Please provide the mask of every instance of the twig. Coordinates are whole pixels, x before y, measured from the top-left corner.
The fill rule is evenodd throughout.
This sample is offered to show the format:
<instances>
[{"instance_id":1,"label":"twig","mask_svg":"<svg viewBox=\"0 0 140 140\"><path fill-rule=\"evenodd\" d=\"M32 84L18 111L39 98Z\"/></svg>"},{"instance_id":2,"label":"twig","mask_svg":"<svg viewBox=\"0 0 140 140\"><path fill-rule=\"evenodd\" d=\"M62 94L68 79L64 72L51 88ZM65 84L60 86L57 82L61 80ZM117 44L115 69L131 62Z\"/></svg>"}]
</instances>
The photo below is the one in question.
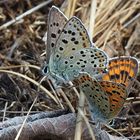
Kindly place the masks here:
<instances>
[{"instance_id":1,"label":"twig","mask_svg":"<svg viewBox=\"0 0 140 140\"><path fill-rule=\"evenodd\" d=\"M60 93L61 93L62 96L68 105L70 109L74 114L75 110L72 105L71 103L65 94L62 89L57 89L56 91Z\"/></svg>"},{"instance_id":2,"label":"twig","mask_svg":"<svg viewBox=\"0 0 140 140\"><path fill-rule=\"evenodd\" d=\"M38 94L35 99L34 100L34 101L31 106L24 120L22 125L21 126L21 127L18 132L16 137L15 140L18 140L20 136L20 135L22 132L22 131L27 119L28 119L30 113L32 108L33 108L34 105L37 100L38 96Z\"/></svg>"},{"instance_id":3,"label":"twig","mask_svg":"<svg viewBox=\"0 0 140 140\"><path fill-rule=\"evenodd\" d=\"M8 111L6 111L8 103L7 101L5 104L5 105L3 117L2 122L6 121L5 120L6 112Z\"/></svg>"},{"instance_id":4,"label":"twig","mask_svg":"<svg viewBox=\"0 0 140 140\"><path fill-rule=\"evenodd\" d=\"M140 15L140 13L139 13L135 16L129 21L123 25L123 28L126 28L127 27L136 20L139 19Z\"/></svg>"},{"instance_id":5,"label":"twig","mask_svg":"<svg viewBox=\"0 0 140 140\"><path fill-rule=\"evenodd\" d=\"M92 40L92 39L94 32L95 18L96 9L97 5L97 1L96 0L92 0L91 5L90 17L89 26L89 36L91 40Z\"/></svg>"},{"instance_id":6,"label":"twig","mask_svg":"<svg viewBox=\"0 0 140 140\"><path fill-rule=\"evenodd\" d=\"M73 2L71 10L70 17L74 15L75 7L76 9L76 2L77 4L78 0L73 0Z\"/></svg>"},{"instance_id":7,"label":"twig","mask_svg":"<svg viewBox=\"0 0 140 140\"><path fill-rule=\"evenodd\" d=\"M60 105L61 108L64 109L64 107L60 101L57 95L56 89L55 91L52 85L48 79L47 80L47 81L51 89L54 94L54 96L55 96L57 100Z\"/></svg>"},{"instance_id":8,"label":"twig","mask_svg":"<svg viewBox=\"0 0 140 140\"><path fill-rule=\"evenodd\" d=\"M79 93L75 87L74 86L72 82L70 80L69 82L70 87L71 86L73 90L76 94L79 99Z\"/></svg>"},{"instance_id":9,"label":"twig","mask_svg":"<svg viewBox=\"0 0 140 140\"><path fill-rule=\"evenodd\" d=\"M82 110L83 112L84 108L85 97L82 91L80 89L80 96L79 101L78 114L76 120L76 124L75 135L74 140L80 140L81 138L82 130L82 126L83 118L80 112Z\"/></svg>"},{"instance_id":10,"label":"twig","mask_svg":"<svg viewBox=\"0 0 140 140\"><path fill-rule=\"evenodd\" d=\"M18 140L20 136L20 134L21 134L27 120L32 109L38 98L41 84L43 80L44 79L42 79L39 84L38 87L37 92L38 90L38 93L35 98L30 108L29 109L29 110L20 128L16 136L15 140Z\"/></svg>"},{"instance_id":11,"label":"twig","mask_svg":"<svg viewBox=\"0 0 140 140\"><path fill-rule=\"evenodd\" d=\"M0 68L0 73L7 73L15 75L23 78L33 83L37 86L39 85L39 83L27 76L17 72L5 70L1 70ZM55 97L45 88L41 85L40 84L40 89L41 89L46 93L47 93L48 96L52 98L55 102L55 103L59 104L58 103Z\"/></svg>"},{"instance_id":12,"label":"twig","mask_svg":"<svg viewBox=\"0 0 140 140\"><path fill-rule=\"evenodd\" d=\"M121 132L128 131L128 128L123 128L121 129L117 129L115 130ZM135 131L139 131L140 129L140 127L133 127L132 129ZM112 130L109 130L108 133L112 132Z\"/></svg>"},{"instance_id":13,"label":"twig","mask_svg":"<svg viewBox=\"0 0 140 140\"><path fill-rule=\"evenodd\" d=\"M92 138L92 140L96 140L95 136L93 132L93 130L90 124L88 119L87 118L84 114L82 110L80 108L79 111L84 120L86 124L90 134Z\"/></svg>"},{"instance_id":14,"label":"twig","mask_svg":"<svg viewBox=\"0 0 140 140\"><path fill-rule=\"evenodd\" d=\"M48 5L51 1L52 3L52 0L48 0L48 1L43 2L35 7L27 11L14 19L6 23L1 26L0 25L0 30L4 29L11 25L20 20L26 16L32 13L45 6L46 5Z\"/></svg>"}]
</instances>

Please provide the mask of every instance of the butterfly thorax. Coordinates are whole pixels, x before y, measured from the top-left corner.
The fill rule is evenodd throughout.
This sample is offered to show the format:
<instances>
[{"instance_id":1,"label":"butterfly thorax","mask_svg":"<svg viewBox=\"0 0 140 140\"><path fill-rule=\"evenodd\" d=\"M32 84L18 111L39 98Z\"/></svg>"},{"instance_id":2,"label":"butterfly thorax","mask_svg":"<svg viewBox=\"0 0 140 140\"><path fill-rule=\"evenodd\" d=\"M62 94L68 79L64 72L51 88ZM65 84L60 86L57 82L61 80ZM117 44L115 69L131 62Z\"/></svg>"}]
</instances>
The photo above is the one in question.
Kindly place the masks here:
<instances>
[{"instance_id":1,"label":"butterfly thorax","mask_svg":"<svg viewBox=\"0 0 140 140\"><path fill-rule=\"evenodd\" d=\"M50 59L48 66L48 71L47 75L49 75L49 79L52 79L50 80L55 81L56 86L60 86L68 83L68 79L67 81L66 76L63 75L63 70L60 70L59 65L59 63L53 63L54 59L53 61L53 54L52 56L51 54Z\"/></svg>"}]
</instances>

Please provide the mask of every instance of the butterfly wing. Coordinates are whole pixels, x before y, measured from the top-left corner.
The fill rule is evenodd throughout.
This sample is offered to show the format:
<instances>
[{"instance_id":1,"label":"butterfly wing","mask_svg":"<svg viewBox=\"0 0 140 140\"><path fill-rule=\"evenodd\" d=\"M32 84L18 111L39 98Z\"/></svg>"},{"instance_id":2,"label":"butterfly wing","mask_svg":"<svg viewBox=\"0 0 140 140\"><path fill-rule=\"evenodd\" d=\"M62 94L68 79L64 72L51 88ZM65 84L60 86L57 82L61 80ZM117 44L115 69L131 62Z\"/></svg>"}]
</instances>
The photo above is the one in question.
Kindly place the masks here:
<instances>
[{"instance_id":1,"label":"butterfly wing","mask_svg":"<svg viewBox=\"0 0 140 140\"><path fill-rule=\"evenodd\" d=\"M102 76L102 80L107 81L112 81L114 82L124 84L128 91L133 83L135 77L136 77L138 70L138 61L133 57L117 57L112 59L109 62L108 68L108 72Z\"/></svg>"},{"instance_id":2,"label":"butterfly wing","mask_svg":"<svg viewBox=\"0 0 140 140\"><path fill-rule=\"evenodd\" d=\"M108 81L99 81L99 83L101 86L104 92L108 94L110 107L110 113L108 113L108 119L110 119L116 116L122 108L127 97L127 92L125 86L124 86L121 84L116 83Z\"/></svg>"},{"instance_id":3,"label":"butterfly wing","mask_svg":"<svg viewBox=\"0 0 140 140\"><path fill-rule=\"evenodd\" d=\"M44 36L45 40L43 41L47 42L46 52L47 54L47 62L49 62L50 56L54 50L56 42L56 41L58 38L62 30L68 19L67 18L57 7L53 6L52 6L49 13L48 18L48 26L47 39L45 34L45 38Z\"/></svg>"},{"instance_id":4,"label":"butterfly wing","mask_svg":"<svg viewBox=\"0 0 140 140\"><path fill-rule=\"evenodd\" d=\"M56 42L56 44L55 49L50 58L49 65L50 72L54 74L55 76L53 77L58 77L57 79L59 78L64 79L63 82L65 81L69 81L70 77L67 75L69 71L66 71L66 67L68 66L69 60L68 58L71 58L75 52L79 51L80 50L85 48L89 48L91 47L93 48L88 35L87 31L82 23L78 18L74 17L72 17L66 24L63 29L61 33ZM74 61L73 62L74 64Z\"/></svg>"},{"instance_id":5,"label":"butterfly wing","mask_svg":"<svg viewBox=\"0 0 140 140\"><path fill-rule=\"evenodd\" d=\"M55 51L54 52L52 56L51 55L51 59L53 59L53 62L56 63L61 60L64 59L72 54L82 48L88 48L92 46L92 45L89 38L88 34L84 26L81 21L77 18L76 17L72 17L66 24L63 29L56 43Z\"/></svg>"},{"instance_id":6,"label":"butterfly wing","mask_svg":"<svg viewBox=\"0 0 140 140\"><path fill-rule=\"evenodd\" d=\"M74 83L78 85L79 85L80 88L86 97L89 103L89 105L92 117L95 121L101 121L106 122L107 118L107 116L110 110L108 94L107 94L96 80L88 75L87 73L80 73L80 74L77 79L74 80Z\"/></svg>"},{"instance_id":7,"label":"butterfly wing","mask_svg":"<svg viewBox=\"0 0 140 140\"><path fill-rule=\"evenodd\" d=\"M54 53L51 57L50 65L51 71L60 75L59 77L61 77L63 76L66 81L73 80L75 75L79 74L79 72L84 71L89 73L92 75L105 68L107 64L107 56L104 52L97 48L92 46L87 31L82 23L78 18L74 17L72 17L66 24L58 39L56 43L56 47Z\"/></svg>"},{"instance_id":8,"label":"butterfly wing","mask_svg":"<svg viewBox=\"0 0 140 140\"><path fill-rule=\"evenodd\" d=\"M60 61L59 68L65 72L62 73L66 75L70 78L68 80L72 81L79 73L80 72L86 72L91 75L93 76L97 75L103 71L104 71L107 66L108 62L108 58L104 51L101 50L95 47L91 47L93 48L87 48L79 50L75 52L68 57Z\"/></svg>"},{"instance_id":9,"label":"butterfly wing","mask_svg":"<svg viewBox=\"0 0 140 140\"><path fill-rule=\"evenodd\" d=\"M121 85L123 84L116 83L109 81L97 81L92 77L85 73L81 73L78 77L78 78L74 80L74 84L79 85L80 88L85 95L89 103L91 114L92 112L92 117L95 121L99 120L104 122L108 121L117 115L122 108L127 97L127 92L125 86Z\"/></svg>"}]
</instances>

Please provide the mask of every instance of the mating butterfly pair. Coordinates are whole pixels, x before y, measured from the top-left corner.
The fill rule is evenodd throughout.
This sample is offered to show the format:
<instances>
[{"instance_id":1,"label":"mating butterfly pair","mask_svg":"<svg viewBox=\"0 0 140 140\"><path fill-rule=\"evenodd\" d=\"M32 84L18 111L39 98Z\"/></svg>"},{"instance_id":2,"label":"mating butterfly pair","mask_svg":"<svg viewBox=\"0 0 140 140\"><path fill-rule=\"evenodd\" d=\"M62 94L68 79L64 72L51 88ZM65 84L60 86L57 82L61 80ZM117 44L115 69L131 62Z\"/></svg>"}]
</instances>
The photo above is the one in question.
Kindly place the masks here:
<instances>
[{"instance_id":1,"label":"mating butterfly pair","mask_svg":"<svg viewBox=\"0 0 140 140\"><path fill-rule=\"evenodd\" d=\"M57 8L53 6L50 11L48 19L47 47L46 51L47 53L47 64L42 71L57 85L61 85L70 81L77 83L87 98L89 103L90 109L92 113L92 118L95 120L104 122L112 118L119 112L123 105L125 100L128 95L128 90L133 82L135 77L138 70L138 63L136 59L132 57L124 57L111 59L109 62L108 71L107 73L102 73L107 66L108 62L108 58L106 54L101 50L93 46L90 40L87 32L83 24L78 18L74 17L68 20L61 11Z\"/></svg>"}]
</instances>

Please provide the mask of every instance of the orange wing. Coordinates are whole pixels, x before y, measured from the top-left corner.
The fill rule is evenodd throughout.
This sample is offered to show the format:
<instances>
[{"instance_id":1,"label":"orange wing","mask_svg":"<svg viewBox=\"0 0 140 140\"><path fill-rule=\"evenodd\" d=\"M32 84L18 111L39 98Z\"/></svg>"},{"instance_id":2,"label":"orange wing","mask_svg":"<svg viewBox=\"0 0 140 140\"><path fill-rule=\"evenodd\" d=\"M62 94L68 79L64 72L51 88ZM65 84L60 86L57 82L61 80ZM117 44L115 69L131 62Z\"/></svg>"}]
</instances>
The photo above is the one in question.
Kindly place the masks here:
<instances>
[{"instance_id":1,"label":"orange wing","mask_svg":"<svg viewBox=\"0 0 140 140\"><path fill-rule=\"evenodd\" d=\"M94 120L107 121L111 119L117 115L122 108L125 101L127 97L127 92L125 86L124 86L121 84L110 81L98 81L89 75L85 73L81 73L77 79L75 79L76 84L80 86L80 88L83 92L87 98L90 105L90 110L92 114L92 117Z\"/></svg>"},{"instance_id":2,"label":"orange wing","mask_svg":"<svg viewBox=\"0 0 140 140\"><path fill-rule=\"evenodd\" d=\"M122 108L127 97L127 92L125 87L121 84L116 83L107 81L99 81L99 83L102 87L103 91L108 94L109 101L110 107L110 111L108 115L108 119L110 119L116 116Z\"/></svg>"},{"instance_id":3,"label":"orange wing","mask_svg":"<svg viewBox=\"0 0 140 140\"><path fill-rule=\"evenodd\" d=\"M138 61L133 57L118 57L111 59L109 62L108 68L108 72L107 73L103 75L102 80L105 81L112 81L116 83L120 83L124 85L125 85L126 88L129 89L133 83L134 79L135 78L138 71Z\"/></svg>"}]
</instances>

